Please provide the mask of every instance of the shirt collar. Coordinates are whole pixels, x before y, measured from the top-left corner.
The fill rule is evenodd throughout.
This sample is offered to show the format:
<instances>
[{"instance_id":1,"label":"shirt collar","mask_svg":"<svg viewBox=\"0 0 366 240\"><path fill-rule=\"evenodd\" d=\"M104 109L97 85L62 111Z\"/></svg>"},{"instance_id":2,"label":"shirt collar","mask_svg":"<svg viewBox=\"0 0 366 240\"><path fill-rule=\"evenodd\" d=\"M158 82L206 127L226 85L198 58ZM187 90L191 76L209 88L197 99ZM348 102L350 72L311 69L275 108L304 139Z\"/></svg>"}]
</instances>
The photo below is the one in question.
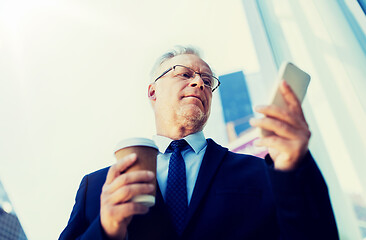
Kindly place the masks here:
<instances>
[{"instance_id":1,"label":"shirt collar","mask_svg":"<svg viewBox=\"0 0 366 240\"><path fill-rule=\"evenodd\" d=\"M203 131L200 131L182 138L185 139L190 146L194 151L197 155L207 144ZM164 153L165 153L170 144L173 140L167 137L159 135L155 135L154 134L153 139L155 143L158 147L159 148L159 152Z\"/></svg>"}]
</instances>

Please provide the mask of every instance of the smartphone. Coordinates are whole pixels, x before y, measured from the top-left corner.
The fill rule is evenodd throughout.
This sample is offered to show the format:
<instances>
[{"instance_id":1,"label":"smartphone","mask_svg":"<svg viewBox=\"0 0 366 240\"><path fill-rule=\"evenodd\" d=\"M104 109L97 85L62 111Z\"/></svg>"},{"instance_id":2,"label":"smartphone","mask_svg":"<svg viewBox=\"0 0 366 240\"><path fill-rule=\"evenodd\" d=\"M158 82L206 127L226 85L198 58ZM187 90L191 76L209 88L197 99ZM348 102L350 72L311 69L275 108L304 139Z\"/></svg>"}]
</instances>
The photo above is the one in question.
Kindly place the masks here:
<instances>
[{"instance_id":1,"label":"smartphone","mask_svg":"<svg viewBox=\"0 0 366 240\"><path fill-rule=\"evenodd\" d=\"M274 90L270 96L270 102L269 100L270 105L275 105L286 108L286 104L284 99L279 89L279 85L282 79L286 82L291 88L301 103L304 99L310 80L310 75L299 68L291 62L285 62L280 66L278 77ZM261 136L268 136L273 134L273 132L267 130L261 129Z\"/></svg>"}]
</instances>

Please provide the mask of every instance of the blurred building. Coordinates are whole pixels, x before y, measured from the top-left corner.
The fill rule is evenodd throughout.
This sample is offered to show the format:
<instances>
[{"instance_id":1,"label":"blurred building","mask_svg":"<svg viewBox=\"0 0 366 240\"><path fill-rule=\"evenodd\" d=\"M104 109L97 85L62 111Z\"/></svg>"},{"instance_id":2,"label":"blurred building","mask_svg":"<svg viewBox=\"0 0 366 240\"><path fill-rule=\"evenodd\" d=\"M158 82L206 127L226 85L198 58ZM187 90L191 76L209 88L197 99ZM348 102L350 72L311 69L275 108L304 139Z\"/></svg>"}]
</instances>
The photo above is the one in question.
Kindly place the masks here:
<instances>
[{"instance_id":1,"label":"blurred building","mask_svg":"<svg viewBox=\"0 0 366 240\"><path fill-rule=\"evenodd\" d=\"M229 148L235 152L254 155L260 157L264 157L267 152L265 148L259 148L254 146L254 142L258 137L258 131L252 128L248 121L254 116L253 113L252 102L247 83L243 70L219 76L221 84L219 90L223 112L227 135L229 142Z\"/></svg>"},{"instance_id":2,"label":"blurred building","mask_svg":"<svg viewBox=\"0 0 366 240\"><path fill-rule=\"evenodd\" d=\"M253 115L252 105L247 85L245 79L244 73L240 71L219 76L221 84L222 83L219 89L223 111L229 142L236 140L240 135L244 134L247 130L251 128L249 120Z\"/></svg>"},{"instance_id":3,"label":"blurred building","mask_svg":"<svg viewBox=\"0 0 366 240\"><path fill-rule=\"evenodd\" d=\"M0 182L0 239L3 240L27 240L27 238L22 228L18 218L15 213L1 181Z\"/></svg>"}]
</instances>

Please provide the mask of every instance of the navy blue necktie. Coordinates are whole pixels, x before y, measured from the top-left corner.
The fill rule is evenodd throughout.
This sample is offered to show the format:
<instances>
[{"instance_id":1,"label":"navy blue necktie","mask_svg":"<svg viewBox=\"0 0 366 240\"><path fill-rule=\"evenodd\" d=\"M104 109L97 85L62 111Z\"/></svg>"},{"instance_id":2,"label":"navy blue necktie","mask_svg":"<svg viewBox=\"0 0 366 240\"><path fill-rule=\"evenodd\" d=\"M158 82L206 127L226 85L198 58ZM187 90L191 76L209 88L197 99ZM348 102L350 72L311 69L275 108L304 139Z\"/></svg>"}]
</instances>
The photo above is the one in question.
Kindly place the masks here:
<instances>
[{"instance_id":1,"label":"navy blue necktie","mask_svg":"<svg viewBox=\"0 0 366 240\"><path fill-rule=\"evenodd\" d=\"M187 192L186 179L186 174L185 163L183 158L180 152L188 145L185 140L181 139L172 142L166 152L172 152L169 163L169 168L168 173L166 195L166 203L172 220L178 234L181 235L183 231L183 226L187 212L188 208Z\"/></svg>"}]
</instances>

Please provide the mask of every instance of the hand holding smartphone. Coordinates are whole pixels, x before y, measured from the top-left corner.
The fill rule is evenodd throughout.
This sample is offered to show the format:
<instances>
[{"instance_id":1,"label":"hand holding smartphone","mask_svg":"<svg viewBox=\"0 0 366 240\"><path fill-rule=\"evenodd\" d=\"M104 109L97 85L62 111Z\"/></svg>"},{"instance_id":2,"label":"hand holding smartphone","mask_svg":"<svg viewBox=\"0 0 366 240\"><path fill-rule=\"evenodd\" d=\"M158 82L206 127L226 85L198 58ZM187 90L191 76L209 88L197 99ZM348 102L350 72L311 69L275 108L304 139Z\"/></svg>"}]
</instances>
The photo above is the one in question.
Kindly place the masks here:
<instances>
[{"instance_id":1,"label":"hand holding smartphone","mask_svg":"<svg viewBox=\"0 0 366 240\"><path fill-rule=\"evenodd\" d=\"M273 93L270 96L270 100L269 105L276 105L280 107L286 107L286 103L279 89L279 85L282 80L286 81L286 82L291 88L301 103L305 96L310 80L310 75L305 72L296 66L292 63L288 62L284 62L280 68L276 86ZM268 136L274 133L264 129L261 129L261 136Z\"/></svg>"}]
</instances>

